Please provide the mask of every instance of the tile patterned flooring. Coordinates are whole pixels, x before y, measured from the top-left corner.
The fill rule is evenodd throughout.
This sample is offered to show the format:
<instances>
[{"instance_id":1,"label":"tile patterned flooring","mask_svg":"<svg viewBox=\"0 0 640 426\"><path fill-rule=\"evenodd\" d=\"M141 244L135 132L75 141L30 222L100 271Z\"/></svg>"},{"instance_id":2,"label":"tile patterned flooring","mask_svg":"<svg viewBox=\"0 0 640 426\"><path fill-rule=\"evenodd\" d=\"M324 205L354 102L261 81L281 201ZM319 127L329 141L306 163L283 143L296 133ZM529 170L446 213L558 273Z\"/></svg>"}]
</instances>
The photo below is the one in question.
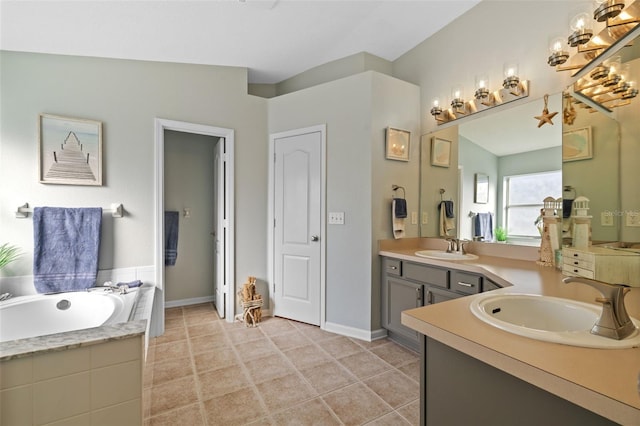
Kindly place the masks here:
<instances>
[{"instance_id":1,"label":"tile patterned flooring","mask_svg":"<svg viewBox=\"0 0 640 426\"><path fill-rule=\"evenodd\" d=\"M208 304L166 309L166 334L151 340L144 372L144 426L169 425L192 426L209 425L417 425L419 421L419 355L386 339L369 343L326 332L317 327L280 318L264 318L258 328L248 328L240 323L229 323L219 319L212 305Z\"/></svg>"}]
</instances>

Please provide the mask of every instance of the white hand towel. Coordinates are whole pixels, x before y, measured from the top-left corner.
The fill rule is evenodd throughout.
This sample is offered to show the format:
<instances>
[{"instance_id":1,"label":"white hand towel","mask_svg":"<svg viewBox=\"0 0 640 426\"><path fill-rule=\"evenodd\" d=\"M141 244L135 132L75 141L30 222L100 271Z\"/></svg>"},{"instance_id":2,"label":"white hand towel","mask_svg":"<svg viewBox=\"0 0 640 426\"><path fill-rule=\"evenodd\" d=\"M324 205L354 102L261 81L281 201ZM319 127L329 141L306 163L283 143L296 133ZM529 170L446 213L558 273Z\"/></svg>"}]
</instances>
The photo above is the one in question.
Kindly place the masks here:
<instances>
[{"instance_id":1,"label":"white hand towel","mask_svg":"<svg viewBox=\"0 0 640 426\"><path fill-rule=\"evenodd\" d=\"M455 229L455 218L447 218L444 205L441 205L440 208L440 236L444 237L453 236L448 233L454 229Z\"/></svg>"},{"instance_id":2,"label":"white hand towel","mask_svg":"<svg viewBox=\"0 0 640 426\"><path fill-rule=\"evenodd\" d=\"M396 218L395 198L392 202L391 207L392 223L393 235L395 239L399 239L404 237L405 233L405 229L404 218Z\"/></svg>"}]
</instances>

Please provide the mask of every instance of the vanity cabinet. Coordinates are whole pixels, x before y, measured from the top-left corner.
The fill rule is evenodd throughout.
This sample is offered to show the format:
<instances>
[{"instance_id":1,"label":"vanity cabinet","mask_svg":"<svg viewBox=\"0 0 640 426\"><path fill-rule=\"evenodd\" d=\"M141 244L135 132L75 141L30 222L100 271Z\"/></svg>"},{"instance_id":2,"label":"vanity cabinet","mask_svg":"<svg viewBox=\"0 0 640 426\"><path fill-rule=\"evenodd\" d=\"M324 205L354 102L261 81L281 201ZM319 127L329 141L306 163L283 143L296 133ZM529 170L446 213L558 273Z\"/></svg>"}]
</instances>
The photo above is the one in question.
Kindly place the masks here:
<instances>
[{"instance_id":1,"label":"vanity cabinet","mask_svg":"<svg viewBox=\"0 0 640 426\"><path fill-rule=\"evenodd\" d=\"M483 291L483 282L485 278L480 275L439 267L391 258L382 257L382 325L388 332L390 339L418 351L420 346L420 337L419 333L401 324L401 311L442 302ZM499 288L494 282L489 289Z\"/></svg>"},{"instance_id":2,"label":"vanity cabinet","mask_svg":"<svg viewBox=\"0 0 640 426\"><path fill-rule=\"evenodd\" d=\"M603 247L590 247L585 249L567 248L563 248L563 274L570 276L578 276L615 284L625 284L633 286L640 286L640 253L633 251L626 251L622 249L615 249Z\"/></svg>"}]
</instances>

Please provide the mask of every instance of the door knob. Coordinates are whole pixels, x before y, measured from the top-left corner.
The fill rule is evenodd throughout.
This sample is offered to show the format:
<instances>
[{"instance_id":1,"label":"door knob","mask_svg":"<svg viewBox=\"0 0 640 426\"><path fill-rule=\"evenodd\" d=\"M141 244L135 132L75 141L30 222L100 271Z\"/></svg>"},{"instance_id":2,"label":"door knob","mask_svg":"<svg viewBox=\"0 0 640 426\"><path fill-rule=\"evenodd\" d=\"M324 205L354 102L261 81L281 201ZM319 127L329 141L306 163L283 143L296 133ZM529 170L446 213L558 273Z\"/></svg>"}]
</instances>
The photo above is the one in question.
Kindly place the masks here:
<instances>
[{"instance_id":1,"label":"door knob","mask_svg":"<svg viewBox=\"0 0 640 426\"><path fill-rule=\"evenodd\" d=\"M317 235L313 235L312 237L311 235L311 241L315 242L319 241L319 237Z\"/></svg>"}]
</instances>

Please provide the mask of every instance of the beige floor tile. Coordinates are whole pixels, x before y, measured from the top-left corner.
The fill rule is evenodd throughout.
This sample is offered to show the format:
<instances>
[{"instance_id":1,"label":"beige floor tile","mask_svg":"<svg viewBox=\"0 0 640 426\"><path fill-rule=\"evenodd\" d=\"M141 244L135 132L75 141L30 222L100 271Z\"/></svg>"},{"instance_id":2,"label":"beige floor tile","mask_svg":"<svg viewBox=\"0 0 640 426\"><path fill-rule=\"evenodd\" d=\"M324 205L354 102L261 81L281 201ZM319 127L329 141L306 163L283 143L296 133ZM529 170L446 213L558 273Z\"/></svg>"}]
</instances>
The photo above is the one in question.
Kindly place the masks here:
<instances>
[{"instance_id":1,"label":"beige floor tile","mask_svg":"<svg viewBox=\"0 0 640 426\"><path fill-rule=\"evenodd\" d=\"M371 377L363 382L394 409L407 404L419 398L420 392L419 384L409 379L402 373L396 370L391 370L377 376Z\"/></svg>"},{"instance_id":2,"label":"beige floor tile","mask_svg":"<svg viewBox=\"0 0 640 426\"><path fill-rule=\"evenodd\" d=\"M166 329L163 335L158 337L155 339L156 345L160 345L186 339L186 335L184 327L176 327L172 328Z\"/></svg>"},{"instance_id":3,"label":"beige floor tile","mask_svg":"<svg viewBox=\"0 0 640 426\"><path fill-rule=\"evenodd\" d=\"M201 373L198 376L202 398L207 399L237 391L242 388L248 387L250 384L246 378L239 364L234 365Z\"/></svg>"},{"instance_id":4,"label":"beige floor tile","mask_svg":"<svg viewBox=\"0 0 640 426\"><path fill-rule=\"evenodd\" d=\"M290 360L294 364L296 368L300 370L332 360L329 356L317 346L313 344L308 345L284 351L284 353Z\"/></svg>"},{"instance_id":5,"label":"beige floor tile","mask_svg":"<svg viewBox=\"0 0 640 426\"><path fill-rule=\"evenodd\" d=\"M336 359L351 355L365 350L361 346L355 343L350 339L346 337L342 336L334 337L329 339L323 340L320 345L321 347Z\"/></svg>"},{"instance_id":6,"label":"beige floor tile","mask_svg":"<svg viewBox=\"0 0 640 426\"><path fill-rule=\"evenodd\" d=\"M270 337L274 344L282 351L307 345L311 342L304 334L297 330L295 331L281 334Z\"/></svg>"},{"instance_id":7,"label":"beige floor tile","mask_svg":"<svg viewBox=\"0 0 640 426\"><path fill-rule=\"evenodd\" d=\"M363 351L337 360L352 373L361 380L381 373L390 370L392 367L378 357L367 351Z\"/></svg>"},{"instance_id":8,"label":"beige floor tile","mask_svg":"<svg viewBox=\"0 0 640 426\"><path fill-rule=\"evenodd\" d=\"M275 423L280 426L305 426L320 425L325 426L338 425L342 424L336 417L329 408L325 405L321 399L317 398L306 402L279 413L273 416Z\"/></svg>"},{"instance_id":9,"label":"beige floor tile","mask_svg":"<svg viewBox=\"0 0 640 426\"><path fill-rule=\"evenodd\" d=\"M322 398L345 425L360 425L384 415L392 411L390 407L371 390L361 383L356 383L323 396Z\"/></svg>"},{"instance_id":10,"label":"beige floor tile","mask_svg":"<svg viewBox=\"0 0 640 426\"><path fill-rule=\"evenodd\" d=\"M200 313L195 313L191 315L185 315L184 318L185 323L189 326L203 323L220 321L218 315L214 312L198 312Z\"/></svg>"},{"instance_id":11,"label":"beige floor tile","mask_svg":"<svg viewBox=\"0 0 640 426\"><path fill-rule=\"evenodd\" d=\"M279 352L273 343L267 337L261 337L263 338L253 340L248 342L236 343L235 348L243 361L249 360L277 353Z\"/></svg>"},{"instance_id":12,"label":"beige floor tile","mask_svg":"<svg viewBox=\"0 0 640 426\"><path fill-rule=\"evenodd\" d=\"M362 346L367 349L371 349L388 343L391 341L387 338L380 339L369 342L368 341L352 338L351 339L352 341Z\"/></svg>"},{"instance_id":13,"label":"beige floor tile","mask_svg":"<svg viewBox=\"0 0 640 426\"><path fill-rule=\"evenodd\" d=\"M185 325L184 319L182 315L170 318L165 318L165 330L171 329L173 328L184 327Z\"/></svg>"},{"instance_id":14,"label":"beige floor tile","mask_svg":"<svg viewBox=\"0 0 640 426\"><path fill-rule=\"evenodd\" d=\"M273 353L273 354L250 360L244 360L245 367L246 367L253 382L257 384L290 374L295 371L294 370L289 361L282 355L278 353Z\"/></svg>"},{"instance_id":15,"label":"beige floor tile","mask_svg":"<svg viewBox=\"0 0 640 426\"><path fill-rule=\"evenodd\" d=\"M174 342L163 344L157 344L155 350L155 362L161 362L168 359L181 358L190 356L190 352L187 340L180 340Z\"/></svg>"},{"instance_id":16,"label":"beige floor tile","mask_svg":"<svg viewBox=\"0 0 640 426\"><path fill-rule=\"evenodd\" d=\"M404 406L397 409L396 411L408 421L411 425L418 426L420 422L420 399L412 402Z\"/></svg>"},{"instance_id":17,"label":"beige floor tile","mask_svg":"<svg viewBox=\"0 0 640 426\"><path fill-rule=\"evenodd\" d=\"M204 426L205 424L200 408L200 404L193 404L175 410L152 417L149 420L149 426L174 426L178 425L191 426Z\"/></svg>"},{"instance_id":18,"label":"beige floor tile","mask_svg":"<svg viewBox=\"0 0 640 426\"><path fill-rule=\"evenodd\" d=\"M205 322L192 325L188 326L187 330L188 332L188 336L191 338L197 337L205 335L210 335L222 333L223 331L219 321L214 322Z\"/></svg>"},{"instance_id":19,"label":"beige floor tile","mask_svg":"<svg viewBox=\"0 0 640 426\"><path fill-rule=\"evenodd\" d=\"M278 424L273 421L271 417L268 416L246 424L246 426L279 426Z\"/></svg>"},{"instance_id":20,"label":"beige floor tile","mask_svg":"<svg viewBox=\"0 0 640 426\"><path fill-rule=\"evenodd\" d=\"M195 403L199 400L196 391L195 381L193 376L179 379L153 386L151 390L151 403L150 414L152 417L161 413Z\"/></svg>"},{"instance_id":21,"label":"beige floor tile","mask_svg":"<svg viewBox=\"0 0 640 426\"><path fill-rule=\"evenodd\" d=\"M230 340L233 344L243 343L264 338L264 334L262 332L259 327L246 327L238 323L234 328L227 328L226 331L228 336Z\"/></svg>"},{"instance_id":22,"label":"beige floor tile","mask_svg":"<svg viewBox=\"0 0 640 426\"><path fill-rule=\"evenodd\" d=\"M388 344L379 346L371 349L371 352L378 356L390 364L394 366L405 364L405 363L419 359L419 354L409 350L393 342L389 342Z\"/></svg>"},{"instance_id":23,"label":"beige floor tile","mask_svg":"<svg viewBox=\"0 0 640 426\"><path fill-rule=\"evenodd\" d=\"M256 386L270 413L291 407L301 402L312 398L318 395L305 381L296 374L289 374L289 375L273 379L256 385Z\"/></svg>"},{"instance_id":24,"label":"beige floor tile","mask_svg":"<svg viewBox=\"0 0 640 426\"><path fill-rule=\"evenodd\" d=\"M319 394L323 394L340 388L356 382L356 378L337 362L332 360L327 362L312 366L308 368L301 370L301 373Z\"/></svg>"},{"instance_id":25,"label":"beige floor tile","mask_svg":"<svg viewBox=\"0 0 640 426\"><path fill-rule=\"evenodd\" d=\"M263 319L259 326L265 334L269 336L273 336L296 330L295 326L290 323L290 321L282 318L273 317L270 317Z\"/></svg>"},{"instance_id":26,"label":"beige floor tile","mask_svg":"<svg viewBox=\"0 0 640 426\"><path fill-rule=\"evenodd\" d=\"M184 306L182 307L184 316L193 315L198 315L204 313L216 313L215 309L212 303L208 302L209 303L204 303L200 304Z\"/></svg>"},{"instance_id":27,"label":"beige floor tile","mask_svg":"<svg viewBox=\"0 0 640 426\"><path fill-rule=\"evenodd\" d=\"M189 339L191 345L191 349L193 354L198 354L204 352L208 352L216 350L220 350L229 347L229 342L223 332L218 334L208 335L196 337Z\"/></svg>"},{"instance_id":28,"label":"beige floor tile","mask_svg":"<svg viewBox=\"0 0 640 426\"><path fill-rule=\"evenodd\" d=\"M165 319L176 318L182 318L183 314L182 307L174 307L176 308L171 308L165 309Z\"/></svg>"},{"instance_id":29,"label":"beige floor tile","mask_svg":"<svg viewBox=\"0 0 640 426\"><path fill-rule=\"evenodd\" d=\"M153 386L187 376L193 375L193 370L190 357L184 358L176 358L167 360L153 364Z\"/></svg>"},{"instance_id":30,"label":"beige floor tile","mask_svg":"<svg viewBox=\"0 0 640 426\"><path fill-rule=\"evenodd\" d=\"M414 380L419 383L420 379L420 359L412 361L401 366L396 368Z\"/></svg>"},{"instance_id":31,"label":"beige floor tile","mask_svg":"<svg viewBox=\"0 0 640 426\"><path fill-rule=\"evenodd\" d=\"M407 426L411 424L396 412L394 411L370 422L365 424L368 426Z\"/></svg>"},{"instance_id":32,"label":"beige floor tile","mask_svg":"<svg viewBox=\"0 0 640 426\"><path fill-rule=\"evenodd\" d=\"M200 353L194 355L194 361L197 374L207 371L221 368L233 365L237 365L240 360L239 360L230 346L226 345L227 346L221 346L212 351Z\"/></svg>"},{"instance_id":33,"label":"beige floor tile","mask_svg":"<svg viewBox=\"0 0 640 426\"><path fill-rule=\"evenodd\" d=\"M247 424L265 417L266 413L255 391L251 388L245 388L234 392L212 398L204 402L207 421L209 425L240 425Z\"/></svg>"},{"instance_id":34,"label":"beige floor tile","mask_svg":"<svg viewBox=\"0 0 640 426\"><path fill-rule=\"evenodd\" d=\"M336 334L325 331L320 329L319 327L307 324L299 323L295 323L296 327L301 331L311 340L315 342L320 342L324 340L332 338L336 336Z\"/></svg>"}]
</instances>

